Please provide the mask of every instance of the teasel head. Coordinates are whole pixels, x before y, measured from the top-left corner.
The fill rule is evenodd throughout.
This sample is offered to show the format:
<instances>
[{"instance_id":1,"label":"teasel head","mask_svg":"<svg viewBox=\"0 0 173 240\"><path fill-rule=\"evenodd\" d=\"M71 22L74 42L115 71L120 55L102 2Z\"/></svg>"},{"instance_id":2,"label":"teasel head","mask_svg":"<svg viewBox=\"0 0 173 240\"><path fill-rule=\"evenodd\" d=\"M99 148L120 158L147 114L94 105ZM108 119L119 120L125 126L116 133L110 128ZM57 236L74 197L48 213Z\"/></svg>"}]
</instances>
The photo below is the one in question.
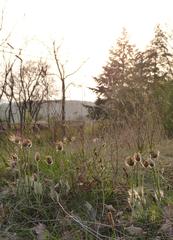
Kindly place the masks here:
<instances>
[{"instance_id":1,"label":"teasel head","mask_svg":"<svg viewBox=\"0 0 173 240\"><path fill-rule=\"evenodd\" d=\"M53 164L53 160L51 156L49 155L47 156L46 157L46 162L48 165L52 165Z\"/></svg>"},{"instance_id":2,"label":"teasel head","mask_svg":"<svg viewBox=\"0 0 173 240\"><path fill-rule=\"evenodd\" d=\"M154 168L155 166L155 164L153 160L150 160L149 162L149 166L150 168Z\"/></svg>"},{"instance_id":3,"label":"teasel head","mask_svg":"<svg viewBox=\"0 0 173 240\"><path fill-rule=\"evenodd\" d=\"M10 141L17 144L20 144L22 139L20 136L14 135L10 135L9 138Z\"/></svg>"},{"instance_id":4,"label":"teasel head","mask_svg":"<svg viewBox=\"0 0 173 240\"><path fill-rule=\"evenodd\" d=\"M160 189L160 190L159 192L162 199L164 196L164 191Z\"/></svg>"},{"instance_id":5,"label":"teasel head","mask_svg":"<svg viewBox=\"0 0 173 240\"><path fill-rule=\"evenodd\" d=\"M13 161L17 161L18 159L18 157L16 153L12 154L11 153L10 159Z\"/></svg>"},{"instance_id":6,"label":"teasel head","mask_svg":"<svg viewBox=\"0 0 173 240\"><path fill-rule=\"evenodd\" d=\"M106 143L105 142L101 145L103 149L104 148L106 147Z\"/></svg>"},{"instance_id":7,"label":"teasel head","mask_svg":"<svg viewBox=\"0 0 173 240\"><path fill-rule=\"evenodd\" d=\"M15 143L17 144L21 144L22 138L20 136L16 136L15 139Z\"/></svg>"},{"instance_id":8,"label":"teasel head","mask_svg":"<svg viewBox=\"0 0 173 240\"><path fill-rule=\"evenodd\" d=\"M69 138L65 137L63 139L63 144L67 144L68 143L68 139ZM57 142L57 144L58 144L58 143Z\"/></svg>"},{"instance_id":9,"label":"teasel head","mask_svg":"<svg viewBox=\"0 0 173 240\"><path fill-rule=\"evenodd\" d=\"M38 152L36 152L34 157L35 161L39 162L38 161L40 160L40 153Z\"/></svg>"},{"instance_id":10,"label":"teasel head","mask_svg":"<svg viewBox=\"0 0 173 240\"><path fill-rule=\"evenodd\" d=\"M155 190L154 195L154 197L156 201L158 201L162 199L163 197L164 199L164 191L160 189L160 190L156 192Z\"/></svg>"},{"instance_id":11,"label":"teasel head","mask_svg":"<svg viewBox=\"0 0 173 240\"><path fill-rule=\"evenodd\" d=\"M12 169L16 168L18 159L18 157L16 153L12 154L11 154L9 158L9 164Z\"/></svg>"},{"instance_id":12,"label":"teasel head","mask_svg":"<svg viewBox=\"0 0 173 240\"><path fill-rule=\"evenodd\" d=\"M150 153L150 158L153 159L157 159L159 157L160 153L160 151L155 152L157 151L150 151L149 155Z\"/></svg>"},{"instance_id":13,"label":"teasel head","mask_svg":"<svg viewBox=\"0 0 173 240\"><path fill-rule=\"evenodd\" d=\"M95 157L99 156L98 155L97 149L95 147L93 151Z\"/></svg>"},{"instance_id":14,"label":"teasel head","mask_svg":"<svg viewBox=\"0 0 173 240\"><path fill-rule=\"evenodd\" d=\"M32 146L32 141L29 139L23 139L22 143L21 141L21 146L24 148L31 148Z\"/></svg>"},{"instance_id":15,"label":"teasel head","mask_svg":"<svg viewBox=\"0 0 173 240\"><path fill-rule=\"evenodd\" d=\"M32 176L33 181L37 181L38 180L38 176L35 172Z\"/></svg>"},{"instance_id":16,"label":"teasel head","mask_svg":"<svg viewBox=\"0 0 173 240\"><path fill-rule=\"evenodd\" d=\"M163 176L165 169L164 168L161 168L161 173Z\"/></svg>"},{"instance_id":17,"label":"teasel head","mask_svg":"<svg viewBox=\"0 0 173 240\"><path fill-rule=\"evenodd\" d=\"M74 142L76 139L76 137L74 136L71 137L71 142Z\"/></svg>"},{"instance_id":18,"label":"teasel head","mask_svg":"<svg viewBox=\"0 0 173 240\"><path fill-rule=\"evenodd\" d=\"M8 139L10 139L8 140L12 142L15 143L15 137L17 136L13 135L10 135Z\"/></svg>"},{"instance_id":19,"label":"teasel head","mask_svg":"<svg viewBox=\"0 0 173 240\"><path fill-rule=\"evenodd\" d=\"M64 146L62 141L58 141L56 144L56 151L63 151L64 147Z\"/></svg>"},{"instance_id":20,"label":"teasel head","mask_svg":"<svg viewBox=\"0 0 173 240\"><path fill-rule=\"evenodd\" d=\"M136 162L135 162L134 158L129 156L129 157L126 158L125 163L127 167L131 167L135 166Z\"/></svg>"},{"instance_id":21,"label":"teasel head","mask_svg":"<svg viewBox=\"0 0 173 240\"><path fill-rule=\"evenodd\" d=\"M102 164L103 162L102 156L101 158L100 156L98 163Z\"/></svg>"},{"instance_id":22,"label":"teasel head","mask_svg":"<svg viewBox=\"0 0 173 240\"><path fill-rule=\"evenodd\" d=\"M141 163L144 168L148 168L149 166L149 161L147 160L143 160Z\"/></svg>"},{"instance_id":23,"label":"teasel head","mask_svg":"<svg viewBox=\"0 0 173 240\"><path fill-rule=\"evenodd\" d=\"M15 169L17 165L17 161L13 160L11 162L11 168L14 169Z\"/></svg>"},{"instance_id":24,"label":"teasel head","mask_svg":"<svg viewBox=\"0 0 173 240\"><path fill-rule=\"evenodd\" d=\"M134 160L137 162L141 162L142 158L141 154L138 152L139 153L135 153L134 156Z\"/></svg>"},{"instance_id":25,"label":"teasel head","mask_svg":"<svg viewBox=\"0 0 173 240\"><path fill-rule=\"evenodd\" d=\"M98 143L99 142L99 138L95 137L97 138L95 138L91 141L94 143Z\"/></svg>"}]
</instances>

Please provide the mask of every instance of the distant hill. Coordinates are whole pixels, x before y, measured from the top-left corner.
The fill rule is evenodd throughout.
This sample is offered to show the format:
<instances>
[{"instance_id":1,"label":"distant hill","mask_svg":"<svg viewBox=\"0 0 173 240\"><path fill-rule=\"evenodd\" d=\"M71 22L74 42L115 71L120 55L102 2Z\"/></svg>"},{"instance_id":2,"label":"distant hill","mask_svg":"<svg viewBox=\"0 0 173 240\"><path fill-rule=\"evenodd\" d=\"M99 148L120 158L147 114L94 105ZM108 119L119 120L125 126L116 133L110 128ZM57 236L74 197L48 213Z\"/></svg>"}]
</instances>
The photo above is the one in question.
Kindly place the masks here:
<instances>
[{"instance_id":1,"label":"distant hill","mask_svg":"<svg viewBox=\"0 0 173 240\"><path fill-rule=\"evenodd\" d=\"M88 105L92 106L95 104L92 102L87 101L67 100L66 103L66 120L86 120L87 118L87 114L88 114L87 110L84 106L84 105ZM59 117L60 119L61 113L61 100L55 100L57 101L52 101L44 102L41 107L41 109L39 113L39 119L47 119L47 114L49 113L50 116L54 116L58 118ZM0 117L3 121L5 118L5 112L7 111L8 105L7 103L3 103L1 104L0 105ZM15 103L13 103L12 111L13 111L15 121L18 122L19 120L19 116L17 107Z\"/></svg>"}]
</instances>

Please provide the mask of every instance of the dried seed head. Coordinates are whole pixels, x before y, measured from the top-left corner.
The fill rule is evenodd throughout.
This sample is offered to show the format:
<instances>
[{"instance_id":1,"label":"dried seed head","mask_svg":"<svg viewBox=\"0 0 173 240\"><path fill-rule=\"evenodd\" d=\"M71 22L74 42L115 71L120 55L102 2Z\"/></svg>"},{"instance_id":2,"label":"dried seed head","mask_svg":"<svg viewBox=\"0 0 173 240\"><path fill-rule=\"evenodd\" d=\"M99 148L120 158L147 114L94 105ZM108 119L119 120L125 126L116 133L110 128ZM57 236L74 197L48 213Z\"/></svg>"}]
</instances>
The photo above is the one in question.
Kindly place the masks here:
<instances>
[{"instance_id":1,"label":"dried seed head","mask_svg":"<svg viewBox=\"0 0 173 240\"><path fill-rule=\"evenodd\" d=\"M11 155L10 159L13 161L17 161L18 159L18 157L16 153L15 153Z\"/></svg>"},{"instance_id":2,"label":"dried seed head","mask_svg":"<svg viewBox=\"0 0 173 240\"><path fill-rule=\"evenodd\" d=\"M63 143L64 142L60 141L56 143L56 151L63 151L64 147L63 149Z\"/></svg>"},{"instance_id":3,"label":"dried seed head","mask_svg":"<svg viewBox=\"0 0 173 240\"><path fill-rule=\"evenodd\" d=\"M16 136L15 141L16 144L20 144L22 140L22 138L18 136Z\"/></svg>"},{"instance_id":4,"label":"dried seed head","mask_svg":"<svg viewBox=\"0 0 173 240\"><path fill-rule=\"evenodd\" d=\"M154 168L155 166L155 165L154 161L150 160L149 162L149 166L150 168Z\"/></svg>"},{"instance_id":5,"label":"dried seed head","mask_svg":"<svg viewBox=\"0 0 173 240\"><path fill-rule=\"evenodd\" d=\"M17 162L18 158L17 154L11 154L9 158L9 165L10 165L12 169L16 167L17 166Z\"/></svg>"},{"instance_id":6,"label":"dried seed head","mask_svg":"<svg viewBox=\"0 0 173 240\"><path fill-rule=\"evenodd\" d=\"M66 144L68 143L68 138L66 137L63 138L63 143ZM58 143L57 142L57 144L58 144Z\"/></svg>"},{"instance_id":7,"label":"dried seed head","mask_svg":"<svg viewBox=\"0 0 173 240\"><path fill-rule=\"evenodd\" d=\"M96 157L98 156L98 153L96 148L94 148L93 152Z\"/></svg>"},{"instance_id":8,"label":"dried seed head","mask_svg":"<svg viewBox=\"0 0 173 240\"><path fill-rule=\"evenodd\" d=\"M133 167L135 165L135 161L134 161L133 157L127 157L125 163L127 167Z\"/></svg>"},{"instance_id":9,"label":"dried seed head","mask_svg":"<svg viewBox=\"0 0 173 240\"><path fill-rule=\"evenodd\" d=\"M141 161L143 162L141 163L144 168L147 168L149 166L149 162L147 160L143 160L145 161Z\"/></svg>"},{"instance_id":10,"label":"dried seed head","mask_svg":"<svg viewBox=\"0 0 173 240\"><path fill-rule=\"evenodd\" d=\"M51 156L49 155L47 156L46 157L46 161L48 165L52 165L53 164L53 160Z\"/></svg>"},{"instance_id":11,"label":"dried seed head","mask_svg":"<svg viewBox=\"0 0 173 240\"><path fill-rule=\"evenodd\" d=\"M15 142L15 135L10 135L9 137L9 141L14 142Z\"/></svg>"},{"instance_id":12,"label":"dried seed head","mask_svg":"<svg viewBox=\"0 0 173 240\"><path fill-rule=\"evenodd\" d=\"M159 151L155 152L156 151L150 151L150 155L151 159L155 159L159 157L160 152Z\"/></svg>"},{"instance_id":13,"label":"dried seed head","mask_svg":"<svg viewBox=\"0 0 173 240\"><path fill-rule=\"evenodd\" d=\"M160 190L160 195L163 199L164 195L164 191L162 190Z\"/></svg>"},{"instance_id":14,"label":"dried seed head","mask_svg":"<svg viewBox=\"0 0 173 240\"><path fill-rule=\"evenodd\" d=\"M37 181L38 179L38 177L36 173L35 172L32 176L33 181Z\"/></svg>"},{"instance_id":15,"label":"dried seed head","mask_svg":"<svg viewBox=\"0 0 173 240\"><path fill-rule=\"evenodd\" d=\"M35 161L39 161L40 159L40 153L38 152L36 152L34 157Z\"/></svg>"},{"instance_id":16,"label":"dried seed head","mask_svg":"<svg viewBox=\"0 0 173 240\"><path fill-rule=\"evenodd\" d=\"M14 169L17 165L17 161L12 160L14 161L11 162L11 168Z\"/></svg>"},{"instance_id":17,"label":"dried seed head","mask_svg":"<svg viewBox=\"0 0 173 240\"><path fill-rule=\"evenodd\" d=\"M155 190L154 197L157 201L160 200L162 199L160 198L164 198L164 191L160 189L160 190L156 192Z\"/></svg>"},{"instance_id":18,"label":"dried seed head","mask_svg":"<svg viewBox=\"0 0 173 240\"><path fill-rule=\"evenodd\" d=\"M141 154L139 152L134 154L134 159L136 162L140 162L142 159Z\"/></svg>"},{"instance_id":19,"label":"dried seed head","mask_svg":"<svg viewBox=\"0 0 173 240\"><path fill-rule=\"evenodd\" d=\"M76 139L76 137L74 136L71 137L71 142L74 142Z\"/></svg>"},{"instance_id":20,"label":"dried seed head","mask_svg":"<svg viewBox=\"0 0 173 240\"><path fill-rule=\"evenodd\" d=\"M19 144L20 144L20 143L22 139L20 136L15 135L11 135L10 137L9 135L9 140L14 143Z\"/></svg>"},{"instance_id":21,"label":"dried seed head","mask_svg":"<svg viewBox=\"0 0 173 240\"><path fill-rule=\"evenodd\" d=\"M106 147L106 143L103 143L102 146L103 148Z\"/></svg>"},{"instance_id":22,"label":"dried seed head","mask_svg":"<svg viewBox=\"0 0 173 240\"><path fill-rule=\"evenodd\" d=\"M32 146L32 141L29 139L23 139L22 143L21 141L21 146L25 148L31 148Z\"/></svg>"},{"instance_id":23,"label":"dried seed head","mask_svg":"<svg viewBox=\"0 0 173 240\"><path fill-rule=\"evenodd\" d=\"M99 138L95 137L97 138L95 138L91 141L93 141L93 143L98 143L99 142Z\"/></svg>"}]
</instances>

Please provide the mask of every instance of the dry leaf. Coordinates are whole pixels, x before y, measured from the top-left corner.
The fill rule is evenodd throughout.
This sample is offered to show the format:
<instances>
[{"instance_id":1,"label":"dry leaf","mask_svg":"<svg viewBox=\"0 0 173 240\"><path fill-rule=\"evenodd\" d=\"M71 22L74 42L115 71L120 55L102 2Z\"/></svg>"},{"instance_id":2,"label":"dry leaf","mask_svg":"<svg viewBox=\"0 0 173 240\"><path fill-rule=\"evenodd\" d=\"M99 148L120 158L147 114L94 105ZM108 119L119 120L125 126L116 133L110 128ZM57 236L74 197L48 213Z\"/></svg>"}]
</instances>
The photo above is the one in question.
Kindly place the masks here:
<instances>
[{"instance_id":1,"label":"dry leaf","mask_svg":"<svg viewBox=\"0 0 173 240\"><path fill-rule=\"evenodd\" d=\"M110 211L115 212L116 212L116 209L111 205L109 205L105 204L105 208Z\"/></svg>"},{"instance_id":2,"label":"dry leaf","mask_svg":"<svg viewBox=\"0 0 173 240\"><path fill-rule=\"evenodd\" d=\"M153 240L161 240L161 237L159 236L155 236L157 237Z\"/></svg>"},{"instance_id":3,"label":"dry leaf","mask_svg":"<svg viewBox=\"0 0 173 240\"><path fill-rule=\"evenodd\" d=\"M116 217L121 217L123 215L123 211L119 211L118 213L117 211Z\"/></svg>"},{"instance_id":4,"label":"dry leaf","mask_svg":"<svg viewBox=\"0 0 173 240\"><path fill-rule=\"evenodd\" d=\"M110 210L107 214L107 218L108 222L112 227L113 230L115 228L115 224L112 213Z\"/></svg>"},{"instance_id":5,"label":"dry leaf","mask_svg":"<svg viewBox=\"0 0 173 240\"><path fill-rule=\"evenodd\" d=\"M4 218L5 216L5 210L2 202L0 205L0 218Z\"/></svg>"},{"instance_id":6,"label":"dry leaf","mask_svg":"<svg viewBox=\"0 0 173 240\"><path fill-rule=\"evenodd\" d=\"M173 226L172 222L168 219L165 220L167 221L163 224L162 225L159 230L159 232L161 232L169 236L169 237L173 237Z\"/></svg>"},{"instance_id":7,"label":"dry leaf","mask_svg":"<svg viewBox=\"0 0 173 240\"><path fill-rule=\"evenodd\" d=\"M92 220L96 220L96 211L90 203L86 201L85 204L86 209L87 207L87 212L89 216Z\"/></svg>"},{"instance_id":8,"label":"dry leaf","mask_svg":"<svg viewBox=\"0 0 173 240\"><path fill-rule=\"evenodd\" d=\"M130 226L125 228L126 231L131 235L140 235L143 234L141 235L145 234L144 230L140 227L135 227L132 225Z\"/></svg>"},{"instance_id":9,"label":"dry leaf","mask_svg":"<svg viewBox=\"0 0 173 240\"><path fill-rule=\"evenodd\" d=\"M173 205L169 204L168 206L165 206L163 212L165 220L166 219L171 219L169 220L173 219Z\"/></svg>"},{"instance_id":10,"label":"dry leaf","mask_svg":"<svg viewBox=\"0 0 173 240\"><path fill-rule=\"evenodd\" d=\"M77 231L71 230L66 230L68 231L64 231L62 236L61 239L62 240L76 240L76 236L75 236L78 232L80 236L80 234L79 231L75 230Z\"/></svg>"},{"instance_id":11,"label":"dry leaf","mask_svg":"<svg viewBox=\"0 0 173 240\"><path fill-rule=\"evenodd\" d=\"M46 226L44 224L40 223L38 223L33 229L37 236L37 239L40 240L46 240L47 238L47 233L48 233L46 229Z\"/></svg>"}]
</instances>

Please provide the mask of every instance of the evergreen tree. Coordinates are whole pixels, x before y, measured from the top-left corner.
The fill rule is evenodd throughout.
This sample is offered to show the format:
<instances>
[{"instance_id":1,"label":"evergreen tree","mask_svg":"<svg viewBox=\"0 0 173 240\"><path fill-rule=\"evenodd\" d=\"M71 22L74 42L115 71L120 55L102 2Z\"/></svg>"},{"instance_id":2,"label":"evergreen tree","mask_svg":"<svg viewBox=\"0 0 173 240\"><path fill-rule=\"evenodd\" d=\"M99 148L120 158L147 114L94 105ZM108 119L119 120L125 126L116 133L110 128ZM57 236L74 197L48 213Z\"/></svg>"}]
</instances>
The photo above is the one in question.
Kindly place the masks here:
<instances>
[{"instance_id":1,"label":"evergreen tree","mask_svg":"<svg viewBox=\"0 0 173 240\"><path fill-rule=\"evenodd\" d=\"M170 38L167 32L163 31L159 24L155 29L154 36L148 48L145 53L146 68L146 72L148 72L147 78L148 88L149 92L152 97L152 101L154 101L158 111L162 119L163 124L166 130L169 135L173 135L173 123L172 119L173 113L172 109L173 97L173 54L172 49L170 46Z\"/></svg>"},{"instance_id":2,"label":"evergreen tree","mask_svg":"<svg viewBox=\"0 0 173 240\"><path fill-rule=\"evenodd\" d=\"M94 78L97 84L96 88L92 89L98 96L96 103L96 107L89 110L90 115L99 117L107 117L112 109L112 106L114 109L116 105L119 101L119 96L122 95L123 91L128 88L132 87L133 81L133 73L135 56L136 50L134 46L129 42L127 31L123 29L121 37L117 41L115 47L110 50L110 54L108 62L103 68L102 74L98 77ZM97 113L93 114L93 112L94 111Z\"/></svg>"},{"instance_id":3,"label":"evergreen tree","mask_svg":"<svg viewBox=\"0 0 173 240\"><path fill-rule=\"evenodd\" d=\"M162 119L162 122L169 135L173 135L173 119L172 121L173 113L173 65L173 52L170 46L170 38L167 32L165 32L158 24L155 29L153 38L145 50L140 52L131 44L128 39L127 31L124 28L121 36L116 43L116 45L110 50L110 54L108 62L103 68L103 72L97 77L95 79L97 86L93 91L97 94L96 106L89 109L89 115L96 119L102 117L106 118L114 116L114 120L118 114L119 119L124 119L129 118L129 114L133 118L137 113L139 120L142 119L148 120L146 116L152 115L152 119Z\"/></svg>"}]
</instances>

